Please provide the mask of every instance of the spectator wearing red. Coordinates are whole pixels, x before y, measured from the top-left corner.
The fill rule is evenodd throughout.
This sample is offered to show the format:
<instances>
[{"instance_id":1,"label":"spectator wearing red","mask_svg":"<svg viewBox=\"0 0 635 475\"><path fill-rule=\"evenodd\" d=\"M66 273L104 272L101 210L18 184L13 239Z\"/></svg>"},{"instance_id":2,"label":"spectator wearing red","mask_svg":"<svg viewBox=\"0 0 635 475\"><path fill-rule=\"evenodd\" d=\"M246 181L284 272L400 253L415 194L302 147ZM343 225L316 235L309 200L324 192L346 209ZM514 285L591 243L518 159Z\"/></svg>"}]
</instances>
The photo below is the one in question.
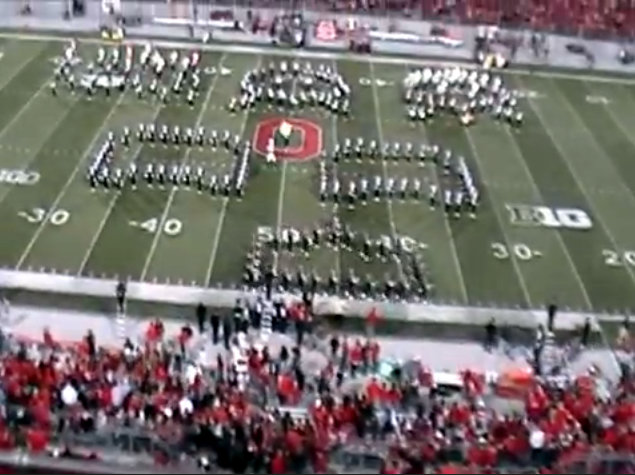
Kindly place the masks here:
<instances>
[{"instance_id":1,"label":"spectator wearing red","mask_svg":"<svg viewBox=\"0 0 635 475\"><path fill-rule=\"evenodd\" d=\"M270 469L270 473L273 475L284 475L287 473L286 466L286 462L284 454L279 448L274 454L271 460Z\"/></svg>"},{"instance_id":2,"label":"spectator wearing red","mask_svg":"<svg viewBox=\"0 0 635 475\"><path fill-rule=\"evenodd\" d=\"M489 445L485 438L481 437L478 441L476 445L472 445L468 450L467 459L470 464L479 467L483 467L490 468L495 466L497 462L497 450L490 443Z\"/></svg>"},{"instance_id":3,"label":"spectator wearing red","mask_svg":"<svg viewBox=\"0 0 635 475\"><path fill-rule=\"evenodd\" d=\"M394 461L390 460L387 460L384 464L382 468L380 473L383 475L397 475L401 473L401 469L400 471L398 464Z\"/></svg>"},{"instance_id":4,"label":"spectator wearing red","mask_svg":"<svg viewBox=\"0 0 635 475\"><path fill-rule=\"evenodd\" d=\"M43 452L46 448L49 442L48 431L38 428L29 428L26 433L26 439L27 447L30 452L36 453Z\"/></svg>"},{"instance_id":5,"label":"spectator wearing red","mask_svg":"<svg viewBox=\"0 0 635 475\"><path fill-rule=\"evenodd\" d=\"M377 369L379 363L380 353L380 346L377 340L373 339L368 341L367 344L368 349L367 352L371 366L372 366L373 370Z\"/></svg>"}]
</instances>

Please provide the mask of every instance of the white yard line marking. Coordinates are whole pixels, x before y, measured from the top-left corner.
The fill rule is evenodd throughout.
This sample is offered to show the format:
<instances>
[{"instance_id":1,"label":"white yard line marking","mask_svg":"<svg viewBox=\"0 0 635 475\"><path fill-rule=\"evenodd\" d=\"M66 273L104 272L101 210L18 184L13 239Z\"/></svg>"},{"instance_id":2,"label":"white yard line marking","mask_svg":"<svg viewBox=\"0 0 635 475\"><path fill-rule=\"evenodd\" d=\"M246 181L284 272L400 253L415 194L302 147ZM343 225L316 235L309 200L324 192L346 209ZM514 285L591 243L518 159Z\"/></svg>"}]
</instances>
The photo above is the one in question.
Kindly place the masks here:
<instances>
[{"instance_id":1,"label":"white yard line marking","mask_svg":"<svg viewBox=\"0 0 635 475\"><path fill-rule=\"evenodd\" d=\"M544 203L544 199L535 179L528 166L524 155L510 129L508 125L502 124L500 126L505 130L515 151L515 155L529 180L533 194L541 200L539 201ZM582 279L577 267L574 262L568 248L564 242L562 235L559 231L555 231L556 238L568 262L574 276L578 283L588 311L593 312L593 306L585 284Z\"/></svg>"},{"instance_id":2,"label":"white yard line marking","mask_svg":"<svg viewBox=\"0 0 635 475\"><path fill-rule=\"evenodd\" d=\"M53 128L44 139L42 145L35 151L27 149L23 152L28 153L34 152L27 162L22 164L21 169L26 170L35 162L46 143L46 142L52 135L56 131L56 127ZM60 124L70 112L77 104L78 100L76 98L72 103L57 120ZM2 204L10 192L12 188L8 187L4 189L0 189L0 204ZM6 130L8 130L8 124L4 129L0 130L0 138L2 137ZM69 151L69 153L76 153L76 151ZM0 145L0 149L4 146Z\"/></svg>"},{"instance_id":3,"label":"white yard line marking","mask_svg":"<svg viewBox=\"0 0 635 475\"><path fill-rule=\"evenodd\" d=\"M616 114L612 107L610 103L602 105L602 106L606 111L611 118L615 125L620 129L627 139L629 141L635 146L635 137L630 129L624 125ZM628 92L626 94L628 102L633 102L633 99ZM590 91L588 92L594 92L590 88L586 88Z\"/></svg>"},{"instance_id":4,"label":"white yard line marking","mask_svg":"<svg viewBox=\"0 0 635 475\"><path fill-rule=\"evenodd\" d=\"M122 190L116 190L113 194L106 211L87 249L76 274L78 277L82 275L84 270L97 243L99 238L104 230L110 216L122 194ZM143 143L139 143L135 151L127 162L133 163L137 159L143 148ZM155 122L160 112L163 108L163 105L157 106L151 122Z\"/></svg>"},{"instance_id":5,"label":"white yard line marking","mask_svg":"<svg viewBox=\"0 0 635 475\"><path fill-rule=\"evenodd\" d=\"M171 190L160 219L159 224L148 253L140 276L139 281L143 282L148 271L157 247L173 201L178 187L173 186ZM220 71L214 77L207 91L206 96L202 105L195 123L194 130L197 130L201 123L209 105L211 95L215 87L220 76ZM189 148L184 154L179 166L182 167L188 161L192 148ZM219 60L216 69L220 70L228 53L224 53Z\"/></svg>"},{"instance_id":6,"label":"white yard line marking","mask_svg":"<svg viewBox=\"0 0 635 475\"><path fill-rule=\"evenodd\" d=\"M518 279L524 297L529 308L533 308L534 306L524 277L521 271L515 256L510 253L510 259ZM484 166L479 153L475 145L469 128L465 127L464 131L473 155L478 164L481 171L481 175L486 175ZM512 249L512 244L508 237L499 211L497 202L491 201L491 206L496 218L503 238L508 249Z\"/></svg>"},{"instance_id":7,"label":"white yard line marking","mask_svg":"<svg viewBox=\"0 0 635 475\"><path fill-rule=\"evenodd\" d=\"M598 211L597 206L588 193L581 179L580 179L574 166L572 166L569 160L568 155L554 135L551 129L545 121L539 108L534 103L532 99L528 99L528 102L541 123L543 127L561 156L568 169L578 186L589 206ZM605 220L601 212L595 212L596 216L602 227L605 229L607 237L616 251L620 250L616 240ZM625 266L626 270L635 285L635 275L630 267L631 266Z\"/></svg>"},{"instance_id":8,"label":"white yard line marking","mask_svg":"<svg viewBox=\"0 0 635 475\"><path fill-rule=\"evenodd\" d=\"M461 265L458 257L458 253L452 231L449 223L449 219L446 212L442 212L445 230L448 237L451 255L458 278L462 297L465 305L469 305L469 298L465 281ZM439 189L442 189L438 176L438 172L436 169L433 175ZM428 138L427 129L426 131L425 125L422 125L423 133L424 137Z\"/></svg>"},{"instance_id":9,"label":"white yard line marking","mask_svg":"<svg viewBox=\"0 0 635 475\"><path fill-rule=\"evenodd\" d=\"M95 146L103 133L108 123L119 107L123 100L125 93L121 94L98 129L93 139L85 151L80 157L75 168L52 204L48 209L47 214L41 222L25 249L16 266L16 270L19 270L30 253L33 247L48 223L51 216L56 210L64 196L68 190L79 172L86 157L92 150Z\"/></svg>"},{"instance_id":10,"label":"white yard line marking","mask_svg":"<svg viewBox=\"0 0 635 475\"><path fill-rule=\"evenodd\" d=\"M443 219L444 225L450 244L450 249L452 256L452 258L459 281L462 296L465 305L469 305L469 298L463 273L458 256L456 245L449 222L449 220L446 213L443 213ZM429 135L425 123L422 123L421 128L427 142L429 142ZM437 184L439 183L438 172L435 167L434 177ZM404 64L404 69L407 74L408 70L407 64ZM441 189L440 185L438 189Z\"/></svg>"},{"instance_id":11,"label":"white yard line marking","mask_svg":"<svg viewBox=\"0 0 635 475\"><path fill-rule=\"evenodd\" d=\"M203 286L209 285L215 263L223 228L229 202L229 198L224 196L223 200L220 215L218 219L217 225L212 248L204 281ZM239 135L242 137L244 133L251 110L249 109L244 112L244 116L240 128ZM262 56L259 56L256 68L259 69L262 63Z\"/></svg>"},{"instance_id":12,"label":"white yard line marking","mask_svg":"<svg viewBox=\"0 0 635 475\"><path fill-rule=\"evenodd\" d=\"M383 131L381 117L381 111L376 84L373 60L368 61L372 84L372 91L375 113L376 127L381 150L383 150L384 143ZM390 199L385 199L390 227L393 240L398 236L395 222L392 202ZM388 172L386 162L386 160L381 159L384 184L388 180ZM403 267L400 259L398 256L396 263L401 281L405 278Z\"/></svg>"},{"instance_id":13,"label":"white yard line marking","mask_svg":"<svg viewBox=\"0 0 635 475\"><path fill-rule=\"evenodd\" d=\"M284 202L284 197L286 189L286 184L288 165L288 160L283 160L280 183L277 212L276 225L276 232L280 235L283 220ZM279 262L279 257L280 251L274 253L273 258L272 266L275 271L277 271ZM295 77L292 81L292 88L291 93L294 94L297 84L297 80Z\"/></svg>"},{"instance_id":14,"label":"white yard line marking","mask_svg":"<svg viewBox=\"0 0 635 475\"><path fill-rule=\"evenodd\" d=\"M617 177L616 181L624 191L624 193L635 206L635 197L629 187L627 187L621 174L617 169L613 161L598 142L577 111L573 106L567 96L558 90L557 85L553 84L552 87L555 88L562 98L562 102L566 105L571 114L579 124L581 130L587 135L597 152L604 157L606 163L613 169ZM586 190L573 167L569 162L568 158L565 153L565 161L582 190L587 197L587 202L589 199ZM617 242L604 221L604 226L607 231L609 237L615 246L615 250L619 252L621 248L617 246ZM539 108L534 105L533 101L529 99L530 104L545 127L547 125L538 111ZM625 267L635 285L635 274L633 270L630 266L626 265ZM553 133L549 129L548 132L553 141L554 140ZM600 221L604 218L599 217Z\"/></svg>"},{"instance_id":15,"label":"white yard line marking","mask_svg":"<svg viewBox=\"0 0 635 475\"><path fill-rule=\"evenodd\" d=\"M335 271L340 281L342 281L341 256L341 246L336 246L334 251L335 253ZM332 145L339 143L338 122L339 114L332 114ZM331 164L335 178L338 179L338 165L336 161L331 161ZM334 203L332 207L332 214L339 217L339 207L338 203ZM332 61L333 70L337 73L337 62L334 58Z\"/></svg>"},{"instance_id":16,"label":"white yard line marking","mask_svg":"<svg viewBox=\"0 0 635 475\"><path fill-rule=\"evenodd\" d=\"M163 40L157 40L153 38L152 43L159 47L177 49L194 49L212 52L224 52L244 54L265 54L273 56L288 56L289 52L285 50L278 50L271 47L215 44L203 44L185 41ZM635 85L635 79L628 77L613 77L600 74L585 74L583 70L576 70L572 68L572 72L542 71L523 68L514 68L505 70L505 74L511 74L538 77L593 81L620 84ZM445 67L453 67L457 66L469 69L482 70L480 66L467 61L434 59L434 58L421 59L399 56L373 55L372 60L378 63L390 64L402 66L405 60L412 64ZM77 38L73 36L4 32L0 33L0 37L34 41L53 41L62 42L74 39L82 43L97 44L112 44L107 41L94 38ZM339 53L319 51L295 50L292 55L299 58L310 58L321 59L326 61L336 59L359 62L369 62L368 55L347 52ZM127 38L122 44L144 45L150 40L147 38Z\"/></svg>"},{"instance_id":17,"label":"white yard line marking","mask_svg":"<svg viewBox=\"0 0 635 475\"><path fill-rule=\"evenodd\" d=\"M635 196L629 187L627 186L621 173L617 168L612 159L595 137L590 129L570 100L567 95L560 91L559 87L554 82L550 86L555 89L562 98L562 100L571 114L579 124L579 129L582 130L598 153L603 156L611 169L615 172L616 179L613 183L618 183L635 207Z\"/></svg>"},{"instance_id":18,"label":"white yard line marking","mask_svg":"<svg viewBox=\"0 0 635 475\"><path fill-rule=\"evenodd\" d=\"M27 100L15 114L11 119L0 131L0 139L4 138L5 135L11 128L22 116L47 87L49 85L50 81L53 76L49 76L39 89ZM78 101L74 100L73 105Z\"/></svg>"},{"instance_id":19,"label":"white yard line marking","mask_svg":"<svg viewBox=\"0 0 635 475\"><path fill-rule=\"evenodd\" d=\"M276 224L276 232L280 234L282 225L283 215L284 199L284 195L286 184L286 180L288 161L284 160L282 167L281 175L279 192L278 197L278 202ZM274 253L273 257L273 261L272 265L273 269L277 271L279 258L279 251Z\"/></svg>"},{"instance_id":20,"label":"white yard line marking","mask_svg":"<svg viewBox=\"0 0 635 475\"><path fill-rule=\"evenodd\" d=\"M26 61L23 62L16 68L13 71L5 80L4 84L0 84L0 90L3 89L15 78L31 63L37 59L42 51L48 47L48 46L39 51L33 56L27 57ZM48 80L47 82L44 84L48 84Z\"/></svg>"}]
</instances>

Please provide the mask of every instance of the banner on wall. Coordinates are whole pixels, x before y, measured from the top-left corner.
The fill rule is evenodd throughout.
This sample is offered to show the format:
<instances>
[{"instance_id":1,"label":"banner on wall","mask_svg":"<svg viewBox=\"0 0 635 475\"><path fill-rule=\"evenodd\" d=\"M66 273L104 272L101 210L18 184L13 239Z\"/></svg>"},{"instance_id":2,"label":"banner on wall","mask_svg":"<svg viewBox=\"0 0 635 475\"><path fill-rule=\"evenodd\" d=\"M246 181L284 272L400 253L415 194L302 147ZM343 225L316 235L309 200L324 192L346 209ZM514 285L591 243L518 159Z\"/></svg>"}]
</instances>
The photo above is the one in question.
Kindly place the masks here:
<instances>
[{"instance_id":1,"label":"banner on wall","mask_svg":"<svg viewBox=\"0 0 635 475\"><path fill-rule=\"evenodd\" d=\"M315 31L315 38L321 41L325 41L326 42L331 41L335 41L338 37L338 33L335 21L333 20L321 20L316 24Z\"/></svg>"}]
</instances>

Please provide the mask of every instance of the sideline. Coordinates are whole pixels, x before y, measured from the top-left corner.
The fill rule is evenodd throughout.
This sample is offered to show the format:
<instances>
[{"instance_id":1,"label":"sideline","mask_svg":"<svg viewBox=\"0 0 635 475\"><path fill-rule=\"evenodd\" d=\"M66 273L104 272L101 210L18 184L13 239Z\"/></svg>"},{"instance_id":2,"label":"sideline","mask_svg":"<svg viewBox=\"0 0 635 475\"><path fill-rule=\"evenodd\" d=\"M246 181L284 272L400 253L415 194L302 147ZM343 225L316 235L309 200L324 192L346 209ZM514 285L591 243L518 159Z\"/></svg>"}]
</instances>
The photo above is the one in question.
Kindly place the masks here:
<instances>
[{"instance_id":1,"label":"sideline","mask_svg":"<svg viewBox=\"0 0 635 475\"><path fill-rule=\"evenodd\" d=\"M545 309L514 309L483 307L472 307L434 304L343 299L332 296L315 296L314 305L316 315L341 314L348 317L363 318L375 307L384 318L405 323L427 323L484 326L491 318L495 318L499 326L533 329L539 324L547 325L547 317ZM86 296L107 299L113 299L118 280L111 278L80 277L46 272L6 270L0 270L0 288L10 290L24 290L34 292L75 296ZM232 308L237 299L248 300L256 299L254 291L212 288L190 285L128 281L127 297L133 301L194 306L200 303L210 306ZM561 310L557 322L557 330L574 331L584 325L585 319L590 318L595 330L600 331L599 322L623 322L623 315L601 315ZM298 295L288 293L279 295L286 300L298 300Z\"/></svg>"},{"instance_id":2,"label":"sideline","mask_svg":"<svg viewBox=\"0 0 635 475\"><path fill-rule=\"evenodd\" d=\"M480 69L478 65L472 63L460 61L445 61L432 58L420 59L409 56L365 55L347 52L343 53L311 50L282 50L266 46L255 46L222 44L218 43L208 44L203 44L199 42L179 40L171 40L137 37L128 37L121 44L143 45L150 41L154 44L164 48L183 49L190 49L195 46L204 51L211 51L242 54L263 54L279 56L287 56L291 55L301 58L321 59L328 61L339 59L367 63L370 57L374 63L397 65L408 64L426 66L453 67L458 66L470 69ZM635 78L610 76L601 74L571 73L556 71L533 70L520 67L515 67L504 70L504 74L512 74L547 78L566 79L628 85L635 85ZM61 42L73 39L83 43L96 44L112 44L112 42L97 38L93 38L70 36L64 32L57 34L5 32L0 32L0 38L6 38L29 41L56 41Z\"/></svg>"}]
</instances>

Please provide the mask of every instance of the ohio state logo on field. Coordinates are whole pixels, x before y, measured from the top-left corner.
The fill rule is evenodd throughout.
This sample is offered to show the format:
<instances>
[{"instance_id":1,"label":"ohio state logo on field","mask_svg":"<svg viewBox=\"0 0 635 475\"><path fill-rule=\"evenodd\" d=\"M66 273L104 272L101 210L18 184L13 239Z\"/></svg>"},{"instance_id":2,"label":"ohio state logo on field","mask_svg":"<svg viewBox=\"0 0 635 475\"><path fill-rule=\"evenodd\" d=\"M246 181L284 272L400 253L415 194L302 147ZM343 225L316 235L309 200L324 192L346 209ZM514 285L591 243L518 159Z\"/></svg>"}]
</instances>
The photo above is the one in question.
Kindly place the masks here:
<instances>
[{"instance_id":1,"label":"ohio state logo on field","mask_svg":"<svg viewBox=\"0 0 635 475\"><path fill-rule=\"evenodd\" d=\"M322 130L320 126L311 120L298 118L289 118L275 117L264 120L257 124L253 141L253 149L260 154L266 156L267 154L267 146L269 139L273 138L282 122L286 122L292 126L292 131L289 143L285 146L276 145L274 149L274 153L277 159L300 161L310 160L318 156L322 150Z\"/></svg>"}]
</instances>

